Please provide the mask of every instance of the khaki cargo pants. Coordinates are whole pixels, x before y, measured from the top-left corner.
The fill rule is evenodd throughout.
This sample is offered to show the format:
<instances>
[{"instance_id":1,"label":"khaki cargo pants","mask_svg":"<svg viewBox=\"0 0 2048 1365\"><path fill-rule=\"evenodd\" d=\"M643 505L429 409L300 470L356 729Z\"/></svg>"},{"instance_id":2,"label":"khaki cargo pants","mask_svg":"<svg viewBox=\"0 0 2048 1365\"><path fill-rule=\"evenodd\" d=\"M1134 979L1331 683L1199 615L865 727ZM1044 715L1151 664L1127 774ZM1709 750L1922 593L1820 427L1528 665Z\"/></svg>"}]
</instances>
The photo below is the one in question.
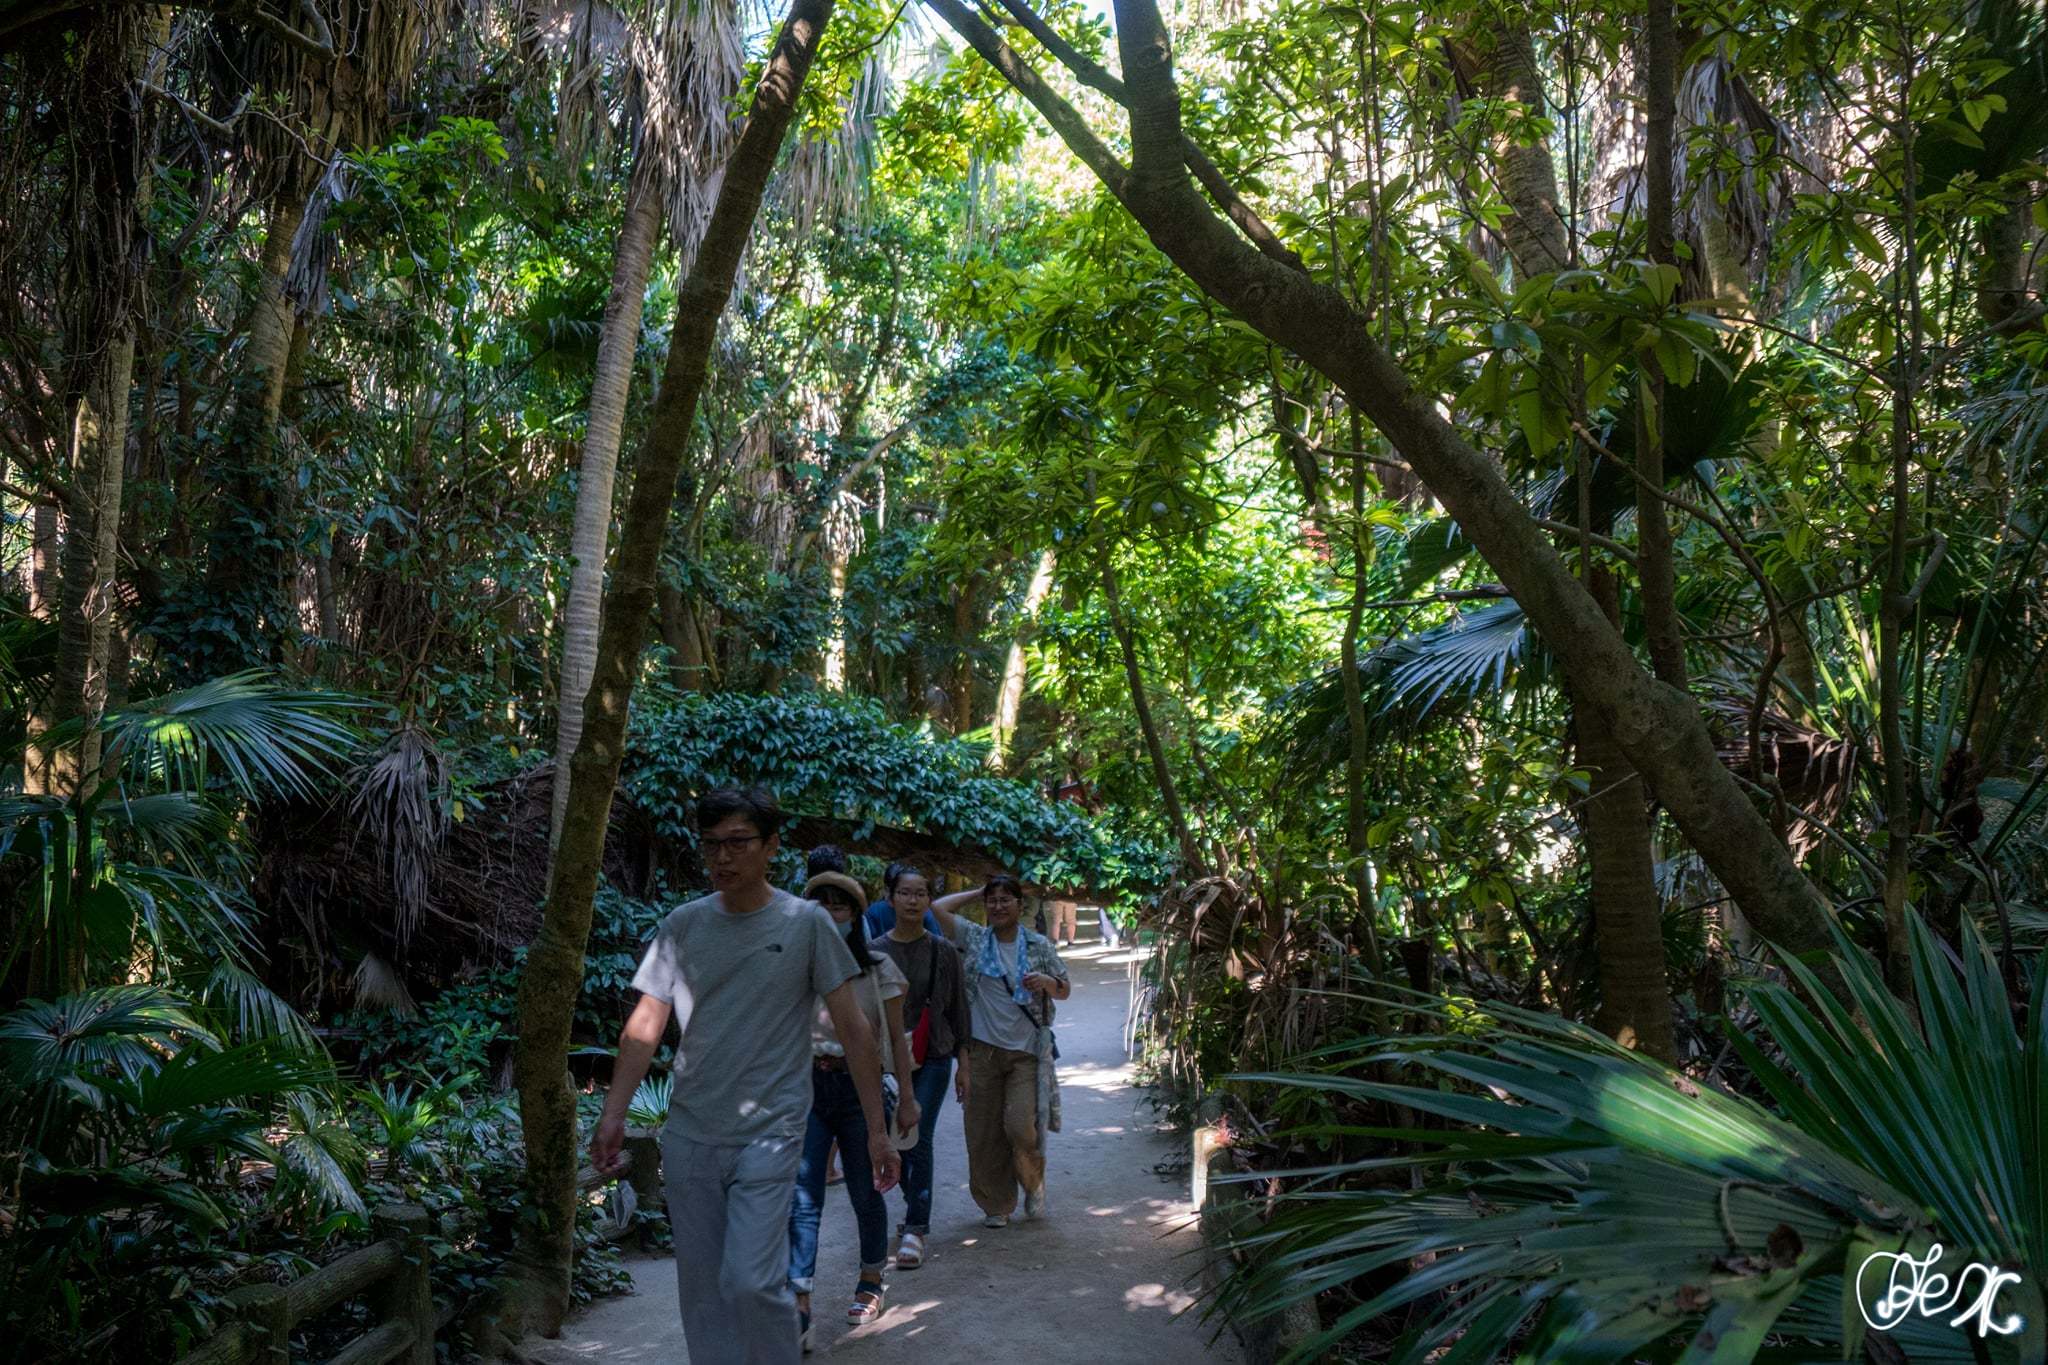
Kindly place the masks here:
<instances>
[{"instance_id":1,"label":"khaki cargo pants","mask_svg":"<svg viewBox=\"0 0 2048 1365\"><path fill-rule=\"evenodd\" d=\"M1019 1188L1036 1191L1044 1181L1045 1162L1037 1125L1037 1057L1031 1053L1002 1048L972 1039L965 1046L971 1065L968 1098L963 1111L972 1198L985 1214L1009 1216L1016 1208Z\"/></svg>"}]
</instances>

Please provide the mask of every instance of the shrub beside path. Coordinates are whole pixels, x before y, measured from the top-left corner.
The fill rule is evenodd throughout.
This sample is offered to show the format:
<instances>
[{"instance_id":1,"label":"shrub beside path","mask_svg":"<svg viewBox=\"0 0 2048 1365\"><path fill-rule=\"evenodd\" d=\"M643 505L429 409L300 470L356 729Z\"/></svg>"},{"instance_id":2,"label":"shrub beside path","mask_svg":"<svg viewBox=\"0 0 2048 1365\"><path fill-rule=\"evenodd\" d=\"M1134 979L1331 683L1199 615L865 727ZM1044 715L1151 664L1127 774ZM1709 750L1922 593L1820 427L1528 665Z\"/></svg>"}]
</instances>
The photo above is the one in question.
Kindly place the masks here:
<instances>
[{"instance_id":1,"label":"shrub beside path","mask_svg":"<svg viewBox=\"0 0 2048 1365\"><path fill-rule=\"evenodd\" d=\"M989 1231L969 1195L959 1106L949 1099L937 1134L939 1179L925 1266L911 1271L890 1270L887 1313L877 1322L855 1330L843 1320L859 1261L852 1211L839 1187L829 1189L820 1246L813 1359L855 1365L867 1362L1145 1362L1197 1358L1235 1362L1242 1356L1228 1331L1215 1339L1194 1303L1201 1247L1184 1173L1164 1181L1153 1166L1185 1156L1183 1143L1158 1133L1147 1096L1133 1085L1120 1040L1127 1003L1125 957L1089 943L1065 954L1076 988L1058 1015L1064 1131L1048 1139L1050 1218ZM685 1361L670 1258L628 1258L637 1292L594 1304L570 1321L560 1341L525 1344L529 1358L551 1365L597 1360L668 1365ZM892 1225L903 1214L901 1196L888 1195Z\"/></svg>"}]
</instances>

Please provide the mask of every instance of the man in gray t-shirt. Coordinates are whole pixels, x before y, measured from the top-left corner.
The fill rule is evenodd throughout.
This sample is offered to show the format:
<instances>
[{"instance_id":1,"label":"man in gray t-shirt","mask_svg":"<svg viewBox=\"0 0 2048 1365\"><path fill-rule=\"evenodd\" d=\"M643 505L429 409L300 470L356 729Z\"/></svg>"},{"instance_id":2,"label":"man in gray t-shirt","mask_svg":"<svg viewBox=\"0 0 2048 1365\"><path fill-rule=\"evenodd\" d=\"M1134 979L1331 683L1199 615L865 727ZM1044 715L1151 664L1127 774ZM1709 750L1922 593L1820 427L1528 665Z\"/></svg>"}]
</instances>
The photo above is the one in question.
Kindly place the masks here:
<instances>
[{"instance_id":1,"label":"man in gray t-shirt","mask_svg":"<svg viewBox=\"0 0 2048 1365\"><path fill-rule=\"evenodd\" d=\"M679 1029L670 1111L662 1139L663 1170L675 1247L681 1314L692 1365L795 1365L801 1358L795 1302L788 1286L787 1221L811 1097L810 1024L821 995L836 1029L867 1120L871 1164L879 1190L895 1185L901 1161L885 1130L878 1044L849 984L858 969L829 913L768 884L781 816L765 793L728 790L709 793L697 804L700 841L714 893L670 912L659 928L632 983L643 994L624 1027L610 1089L592 1143L593 1162L602 1173L618 1173L625 1113L673 1014Z\"/></svg>"}]
</instances>

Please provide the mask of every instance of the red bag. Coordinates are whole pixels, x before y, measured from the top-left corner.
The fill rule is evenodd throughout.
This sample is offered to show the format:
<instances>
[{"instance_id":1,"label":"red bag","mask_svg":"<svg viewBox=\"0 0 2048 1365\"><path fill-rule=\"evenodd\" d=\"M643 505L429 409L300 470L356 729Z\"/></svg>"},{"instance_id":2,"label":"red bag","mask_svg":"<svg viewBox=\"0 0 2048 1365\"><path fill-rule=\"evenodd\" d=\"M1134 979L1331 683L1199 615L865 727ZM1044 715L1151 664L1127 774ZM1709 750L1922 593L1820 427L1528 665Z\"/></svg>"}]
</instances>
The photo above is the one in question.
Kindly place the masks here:
<instances>
[{"instance_id":1,"label":"red bag","mask_svg":"<svg viewBox=\"0 0 2048 1365\"><path fill-rule=\"evenodd\" d=\"M931 1008L928 1003L921 1012L911 1036L911 1044L914 1066L922 1066L926 1059L931 1028Z\"/></svg>"}]
</instances>

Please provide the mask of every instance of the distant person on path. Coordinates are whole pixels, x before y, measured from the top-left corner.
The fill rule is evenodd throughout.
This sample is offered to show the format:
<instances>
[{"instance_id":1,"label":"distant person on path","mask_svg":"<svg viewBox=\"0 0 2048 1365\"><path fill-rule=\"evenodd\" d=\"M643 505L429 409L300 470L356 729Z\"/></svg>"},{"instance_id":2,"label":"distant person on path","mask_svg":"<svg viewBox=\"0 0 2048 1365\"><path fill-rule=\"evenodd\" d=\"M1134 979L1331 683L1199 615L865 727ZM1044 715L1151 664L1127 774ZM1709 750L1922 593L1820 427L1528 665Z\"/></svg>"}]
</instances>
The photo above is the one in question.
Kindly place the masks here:
<instances>
[{"instance_id":1,"label":"distant person on path","mask_svg":"<svg viewBox=\"0 0 2048 1365\"><path fill-rule=\"evenodd\" d=\"M802 1347L808 1349L812 1318L811 1305L829 1154L836 1142L845 1162L845 1185L859 1229L860 1273L846 1317L856 1326L878 1319L885 1306L884 1269L888 1253L887 1208L863 1148L864 1112L834 1018L822 1006L814 1016L810 1038L812 1099L788 1222L788 1277L796 1298ZM891 958L874 953L866 940L863 912L867 897L859 882L843 872L823 871L808 879L803 892L826 909L861 972L850 984L869 1031L881 1038L882 1068L894 1086L893 1132L915 1134L921 1116L911 1081L911 1047L904 1030L903 997L908 982Z\"/></svg>"},{"instance_id":2,"label":"distant person on path","mask_svg":"<svg viewBox=\"0 0 2048 1365\"><path fill-rule=\"evenodd\" d=\"M902 1008L913 1059L912 1087L921 1115L917 1145L904 1156L902 1188L907 1204L895 1261L898 1269L915 1269L923 1263L925 1238L929 1236L934 1182L935 1132L950 1078L963 1107L970 1092L970 1064L962 1051L971 1033L964 964L957 946L925 928L938 922L930 911L929 882L915 867L894 865L890 892L897 910L892 929L876 942L909 981Z\"/></svg>"},{"instance_id":3,"label":"distant person on path","mask_svg":"<svg viewBox=\"0 0 2048 1365\"><path fill-rule=\"evenodd\" d=\"M715 789L699 800L695 816L713 893L675 909L661 923L632 983L643 994L623 1028L614 1074L590 1147L599 1172L619 1174L626 1110L674 1014L678 1027L671 1106L660 1144L684 1332L692 1365L792 1365L800 1359L798 1320L788 1281L787 1223L811 1099L811 1024L820 996L836 1030L865 1121L863 1146L878 1190L893 1186L901 1168L888 1134L877 1041L854 990L859 968L827 911L773 887L768 880L784 817L764 790Z\"/></svg>"},{"instance_id":4,"label":"distant person on path","mask_svg":"<svg viewBox=\"0 0 2048 1365\"><path fill-rule=\"evenodd\" d=\"M989 1228L1006 1227L1022 1188L1025 1218L1043 1217L1048 1211L1045 1183L1045 1134L1060 1130L1060 1116L1052 1037L1053 1001L1067 999L1071 992L1067 971L1048 938L1021 927L1022 888L1013 876L996 876L982 888L940 897L932 907L952 941L961 949L968 979L971 1037L965 1052L974 1081L963 1102L972 1194ZM983 900L987 926L961 918L956 909L976 897Z\"/></svg>"},{"instance_id":5,"label":"distant person on path","mask_svg":"<svg viewBox=\"0 0 2048 1365\"><path fill-rule=\"evenodd\" d=\"M897 917L897 907L895 903L898 882L902 873L910 869L910 864L892 861L887 867L884 877L885 898L874 902L867 908L866 917L869 940L878 942L895 928ZM920 876L919 880L925 886L922 915L924 930L935 936L943 936L943 930L929 908L929 884Z\"/></svg>"},{"instance_id":6,"label":"distant person on path","mask_svg":"<svg viewBox=\"0 0 2048 1365\"><path fill-rule=\"evenodd\" d=\"M1074 945L1077 935L1078 909L1076 902L1068 899L1058 899L1051 902L1052 918L1052 929L1050 935L1056 947L1070 948Z\"/></svg>"}]
</instances>

